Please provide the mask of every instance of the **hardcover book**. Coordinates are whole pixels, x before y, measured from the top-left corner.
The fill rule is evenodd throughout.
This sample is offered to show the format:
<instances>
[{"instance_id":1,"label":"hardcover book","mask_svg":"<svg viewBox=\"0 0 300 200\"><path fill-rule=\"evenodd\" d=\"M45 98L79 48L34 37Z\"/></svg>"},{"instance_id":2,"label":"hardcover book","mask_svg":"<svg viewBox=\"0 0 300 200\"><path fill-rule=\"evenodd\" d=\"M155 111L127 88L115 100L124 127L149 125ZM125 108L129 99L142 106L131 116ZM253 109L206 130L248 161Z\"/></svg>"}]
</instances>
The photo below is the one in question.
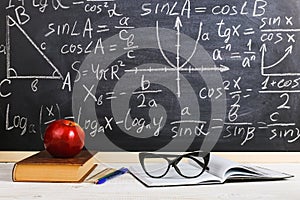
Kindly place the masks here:
<instances>
[{"instance_id":1,"label":"hardcover book","mask_svg":"<svg viewBox=\"0 0 300 200\"><path fill-rule=\"evenodd\" d=\"M12 175L13 181L22 182L82 182L93 170L96 166L95 161L93 158L93 154L88 151L84 150L79 153L79 154L72 158L55 158L50 155L47 151L42 151L20 161L15 164L13 170Z\"/></svg>"}]
</instances>

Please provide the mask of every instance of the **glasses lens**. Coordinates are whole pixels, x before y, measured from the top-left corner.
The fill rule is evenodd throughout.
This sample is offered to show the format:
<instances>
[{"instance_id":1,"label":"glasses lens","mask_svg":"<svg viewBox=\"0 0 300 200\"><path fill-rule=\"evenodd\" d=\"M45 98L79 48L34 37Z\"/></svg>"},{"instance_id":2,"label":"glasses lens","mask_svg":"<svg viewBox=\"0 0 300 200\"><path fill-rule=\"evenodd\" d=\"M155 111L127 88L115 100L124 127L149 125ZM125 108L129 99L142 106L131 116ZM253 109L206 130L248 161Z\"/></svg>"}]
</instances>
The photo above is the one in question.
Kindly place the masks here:
<instances>
[{"instance_id":1,"label":"glasses lens","mask_svg":"<svg viewBox=\"0 0 300 200\"><path fill-rule=\"evenodd\" d=\"M204 159L200 157L192 157L194 158L188 157L183 157L177 165L176 165L180 172L183 176L191 178L199 176L202 173L204 165Z\"/></svg>"},{"instance_id":2,"label":"glasses lens","mask_svg":"<svg viewBox=\"0 0 300 200\"><path fill-rule=\"evenodd\" d=\"M153 177L160 177L164 175L167 171L169 166L169 164L167 160L161 157L156 157L150 156L152 157L145 157L144 160L144 167L146 172Z\"/></svg>"}]
</instances>

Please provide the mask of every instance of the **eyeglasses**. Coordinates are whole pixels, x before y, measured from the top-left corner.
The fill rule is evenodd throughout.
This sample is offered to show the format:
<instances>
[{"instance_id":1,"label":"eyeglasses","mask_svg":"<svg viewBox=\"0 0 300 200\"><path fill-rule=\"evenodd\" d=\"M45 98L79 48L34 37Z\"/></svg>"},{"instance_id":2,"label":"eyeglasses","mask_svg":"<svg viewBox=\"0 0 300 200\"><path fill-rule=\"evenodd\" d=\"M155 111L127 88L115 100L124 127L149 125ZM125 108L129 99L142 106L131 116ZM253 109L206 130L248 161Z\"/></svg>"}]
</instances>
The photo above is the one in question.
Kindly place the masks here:
<instances>
[{"instance_id":1,"label":"eyeglasses","mask_svg":"<svg viewBox=\"0 0 300 200\"><path fill-rule=\"evenodd\" d=\"M182 155L155 154L151 153L143 152L139 154L139 159L142 167L145 172L149 177L154 178L161 178L165 176L168 172L172 166L178 174L185 178L195 178L200 176L207 168L209 160L210 154L205 152L194 152Z\"/></svg>"}]
</instances>

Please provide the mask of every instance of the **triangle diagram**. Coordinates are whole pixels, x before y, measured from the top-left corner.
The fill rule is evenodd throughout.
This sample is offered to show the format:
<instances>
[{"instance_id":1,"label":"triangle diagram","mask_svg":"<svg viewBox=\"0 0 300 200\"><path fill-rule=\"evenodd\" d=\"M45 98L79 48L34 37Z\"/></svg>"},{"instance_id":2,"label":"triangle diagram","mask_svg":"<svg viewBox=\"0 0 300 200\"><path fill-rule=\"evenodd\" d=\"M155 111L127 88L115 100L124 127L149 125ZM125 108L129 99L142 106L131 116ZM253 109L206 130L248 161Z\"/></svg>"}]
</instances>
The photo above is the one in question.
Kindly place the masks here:
<instances>
[{"instance_id":1,"label":"triangle diagram","mask_svg":"<svg viewBox=\"0 0 300 200\"><path fill-rule=\"evenodd\" d=\"M10 79L61 79L63 78L61 74L50 59L46 56L43 50L35 43L27 32L11 17L7 15L6 22L6 39L7 53L6 57L7 63L6 62L7 72L7 78Z\"/></svg>"}]
</instances>

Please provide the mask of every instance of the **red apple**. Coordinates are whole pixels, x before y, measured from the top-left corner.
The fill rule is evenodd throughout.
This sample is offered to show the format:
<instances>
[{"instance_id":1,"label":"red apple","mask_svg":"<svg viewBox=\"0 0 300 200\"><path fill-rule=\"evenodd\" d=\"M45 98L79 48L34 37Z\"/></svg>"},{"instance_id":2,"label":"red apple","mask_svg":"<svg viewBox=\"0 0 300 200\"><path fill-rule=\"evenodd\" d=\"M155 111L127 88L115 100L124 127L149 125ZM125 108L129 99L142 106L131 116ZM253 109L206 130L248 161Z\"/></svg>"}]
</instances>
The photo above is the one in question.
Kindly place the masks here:
<instances>
[{"instance_id":1,"label":"red apple","mask_svg":"<svg viewBox=\"0 0 300 200\"><path fill-rule=\"evenodd\" d=\"M68 158L73 157L79 153L82 149L84 146L85 134L82 128L76 123L72 121L68 120L60 119L62 120L57 120L48 125L48 126L45 131L44 142L44 146L47 151L53 156L55 157Z\"/></svg>"}]
</instances>

